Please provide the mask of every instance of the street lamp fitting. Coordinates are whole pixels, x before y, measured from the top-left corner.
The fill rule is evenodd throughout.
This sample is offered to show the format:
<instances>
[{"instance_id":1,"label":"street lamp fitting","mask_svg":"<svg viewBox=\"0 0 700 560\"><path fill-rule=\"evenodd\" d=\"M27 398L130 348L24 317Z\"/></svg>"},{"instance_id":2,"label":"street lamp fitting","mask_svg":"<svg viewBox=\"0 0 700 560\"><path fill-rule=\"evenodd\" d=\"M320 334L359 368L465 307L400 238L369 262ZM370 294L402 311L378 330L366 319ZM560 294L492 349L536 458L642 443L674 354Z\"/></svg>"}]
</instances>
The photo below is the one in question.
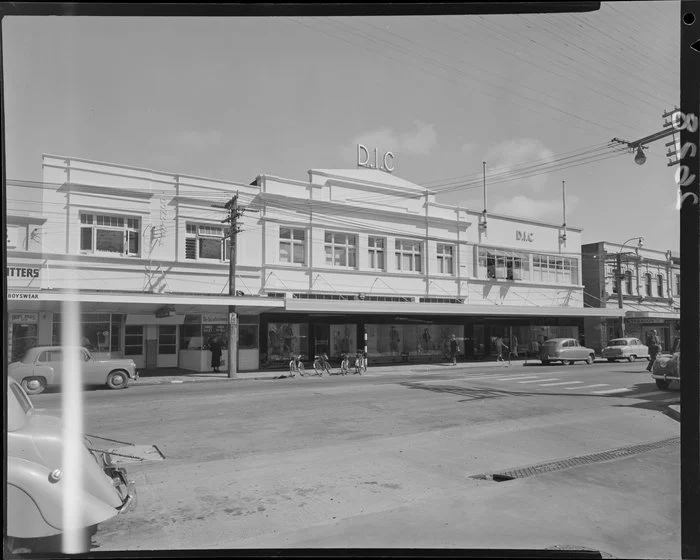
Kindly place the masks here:
<instances>
[{"instance_id":1,"label":"street lamp fitting","mask_svg":"<svg viewBox=\"0 0 700 560\"><path fill-rule=\"evenodd\" d=\"M643 152L643 148L640 144L640 146L638 146L637 152L634 158L635 163L639 165L643 165L646 161L647 158Z\"/></svg>"}]
</instances>

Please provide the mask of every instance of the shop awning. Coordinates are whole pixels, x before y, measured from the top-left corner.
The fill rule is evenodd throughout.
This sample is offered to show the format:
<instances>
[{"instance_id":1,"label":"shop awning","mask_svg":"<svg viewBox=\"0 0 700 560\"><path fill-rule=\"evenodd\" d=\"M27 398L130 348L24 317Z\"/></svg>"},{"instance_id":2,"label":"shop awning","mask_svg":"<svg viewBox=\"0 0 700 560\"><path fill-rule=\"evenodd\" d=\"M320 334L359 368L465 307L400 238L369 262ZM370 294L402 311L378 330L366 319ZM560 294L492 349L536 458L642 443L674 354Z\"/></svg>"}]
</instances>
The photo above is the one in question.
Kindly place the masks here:
<instances>
[{"instance_id":1,"label":"shop awning","mask_svg":"<svg viewBox=\"0 0 700 560\"><path fill-rule=\"evenodd\" d=\"M618 308L584 308L562 307L524 307L493 305L444 304L440 303L407 303L393 302L325 300L285 299L285 310L290 312L307 313L338 313L383 314L446 315L502 316L543 317L622 317L625 311Z\"/></svg>"},{"instance_id":2,"label":"shop awning","mask_svg":"<svg viewBox=\"0 0 700 560\"><path fill-rule=\"evenodd\" d=\"M61 302L68 301L78 302L92 308L99 308L116 312L127 313L153 314L156 310L166 306L175 308L177 314L201 311L203 307L226 311L229 305L235 305L237 313L254 315L265 311L284 308L284 300L275 298L247 296L211 295L164 293L118 292L63 292L46 290L36 293L37 299L16 299L8 300L8 309L35 309L59 311Z\"/></svg>"}]
</instances>

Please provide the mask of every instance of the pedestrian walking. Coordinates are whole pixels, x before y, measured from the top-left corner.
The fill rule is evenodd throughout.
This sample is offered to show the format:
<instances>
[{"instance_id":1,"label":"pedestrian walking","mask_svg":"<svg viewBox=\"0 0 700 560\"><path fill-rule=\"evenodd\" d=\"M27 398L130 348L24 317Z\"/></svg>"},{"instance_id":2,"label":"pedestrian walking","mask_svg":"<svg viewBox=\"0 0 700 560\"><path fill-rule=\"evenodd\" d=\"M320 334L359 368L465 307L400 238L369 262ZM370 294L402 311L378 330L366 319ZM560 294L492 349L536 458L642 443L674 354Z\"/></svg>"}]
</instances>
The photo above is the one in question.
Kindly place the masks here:
<instances>
[{"instance_id":1,"label":"pedestrian walking","mask_svg":"<svg viewBox=\"0 0 700 560\"><path fill-rule=\"evenodd\" d=\"M459 346L455 336L454 333L451 337L450 344L450 353L452 360L452 365L456 365L457 363L457 357L459 350Z\"/></svg>"},{"instance_id":2,"label":"pedestrian walking","mask_svg":"<svg viewBox=\"0 0 700 560\"><path fill-rule=\"evenodd\" d=\"M512 339L512 349L513 357L517 359L519 358L518 349L518 341L517 337L514 336Z\"/></svg>"},{"instance_id":3,"label":"pedestrian walking","mask_svg":"<svg viewBox=\"0 0 700 560\"><path fill-rule=\"evenodd\" d=\"M509 348L504 342L501 336L497 336L495 343L497 352L497 361L504 361L503 356L503 349L509 350Z\"/></svg>"},{"instance_id":4,"label":"pedestrian walking","mask_svg":"<svg viewBox=\"0 0 700 560\"><path fill-rule=\"evenodd\" d=\"M655 360L658 354L661 350L660 340L655 329L650 332L647 338L647 345L649 350L650 360L646 369L647 371L651 371Z\"/></svg>"},{"instance_id":5,"label":"pedestrian walking","mask_svg":"<svg viewBox=\"0 0 700 560\"><path fill-rule=\"evenodd\" d=\"M222 348L218 338L213 338L209 344L209 348L211 352L211 366L214 372L218 372L221 365Z\"/></svg>"}]
</instances>

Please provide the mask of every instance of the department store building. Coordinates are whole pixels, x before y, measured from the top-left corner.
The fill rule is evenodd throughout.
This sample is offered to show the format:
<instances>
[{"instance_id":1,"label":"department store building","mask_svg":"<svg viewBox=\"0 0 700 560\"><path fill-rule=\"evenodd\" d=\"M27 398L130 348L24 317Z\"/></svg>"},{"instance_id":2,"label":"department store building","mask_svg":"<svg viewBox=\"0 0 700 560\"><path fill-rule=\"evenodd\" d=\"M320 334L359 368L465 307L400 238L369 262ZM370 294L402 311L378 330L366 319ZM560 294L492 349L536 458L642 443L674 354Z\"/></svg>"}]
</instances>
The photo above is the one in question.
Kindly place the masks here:
<instances>
[{"instance_id":1,"label":"department store building","mask_svg":"<svg viewBox=\"0 0 700 560\"><path fill-rule=\"evenodd\" d=\"M227 344L229 324L228 305L234 305L239 318L239 371L285 366L291 354L301 353L309 360L324 351L336 362L344 351L367 350L369 363L444 361L452 333L459 339L462 360L489 359L495 355L494 338L500 336L522 356L533 355L539 342L552 337L584 337L584 320L613 321L625 312L615 308L584 308L580 229L438 203L434 192L394 175L388 165L359 160L357 169L311 169L305 182L263 174L250 183L222 181L69 157L43 155L43 184L7 184L8 356L15 358L30 345L60 343L63 334L62 301L78 301L81 309L81 338L96 355L132 357L139 367L178 367L201 371L210 370L207 343L217 335ZM224 204L236 194L244 211L237 239L234 296L229 296L229 241Z\"/></svg>"}]
</instances>

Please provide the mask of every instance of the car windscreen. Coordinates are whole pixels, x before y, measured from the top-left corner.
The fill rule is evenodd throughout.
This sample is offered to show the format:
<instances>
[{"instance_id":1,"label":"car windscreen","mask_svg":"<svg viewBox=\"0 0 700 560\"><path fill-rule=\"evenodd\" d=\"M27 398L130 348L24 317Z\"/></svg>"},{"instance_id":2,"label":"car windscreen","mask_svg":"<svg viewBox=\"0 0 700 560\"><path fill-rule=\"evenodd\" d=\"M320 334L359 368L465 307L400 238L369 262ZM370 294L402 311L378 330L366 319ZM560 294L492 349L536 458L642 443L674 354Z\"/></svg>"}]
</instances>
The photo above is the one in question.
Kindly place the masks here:
<instances>
[{"instance_id":1,"label":"car windscreen","mask_svg":"<svg viewBox=\"0 0 700 560\"><path fill-rule=\"evenodd\" d=\"M627 341L623 339L619 339L617 340L613 340L609 341L608 346L624 346L629 345L628 341Z\"/></svg>"},{"instance_id":2,"label":"car windscreen","mask_svg":"<svg viewBox=\"0 0 700 560\"><path fill-rule=\"evenodd\" d=\"M556 346L558 342L554 340L549 340L551 341L546 341L543 343L545 347L546 346Z\"/></svg>"}]
</instances>

